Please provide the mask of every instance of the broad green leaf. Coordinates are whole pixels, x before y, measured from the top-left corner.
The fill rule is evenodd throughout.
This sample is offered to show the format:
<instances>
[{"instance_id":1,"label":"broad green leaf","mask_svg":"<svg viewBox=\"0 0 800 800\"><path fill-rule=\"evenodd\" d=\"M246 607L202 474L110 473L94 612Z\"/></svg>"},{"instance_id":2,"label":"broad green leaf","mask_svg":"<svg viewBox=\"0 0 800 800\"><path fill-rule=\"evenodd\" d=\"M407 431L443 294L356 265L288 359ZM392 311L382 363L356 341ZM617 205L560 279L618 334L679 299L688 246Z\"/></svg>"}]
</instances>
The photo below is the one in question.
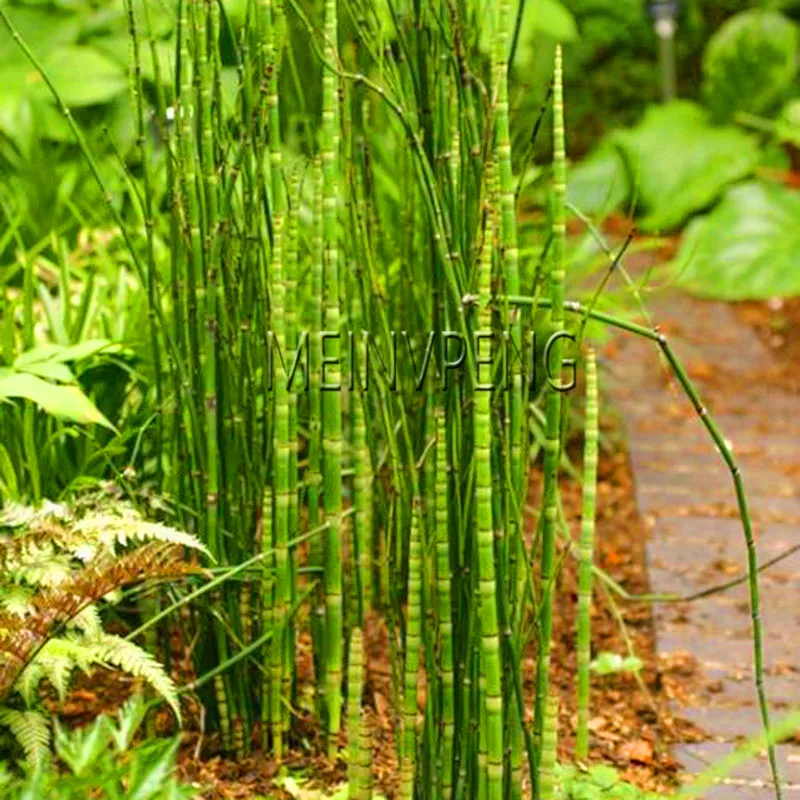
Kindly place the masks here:
<instances>
[{"instance_id":1,"label":"broad green leaf","mask_svg":"<svg viewBox=\"0 0 800 800\"><path fill-rule=\"evenodd\" d=\"M62 101L69 107L84 107L106 103L127 90L128 80L124 68L93 47L80 45L59 47L42 58L42 65L58 91ZM42 83L42 91L47 92L46 88Z\"/></svg>"},{"instance_id":2,"label":"broad green leaf","mask_svg":"<svg viewBox=\"0 0 800 800\"><path fill-rule=\"evenodd\" d=\"M641 123L635 128L617 132L610 137L619 148L627 167L629 178L643 215L639 223L642 230L650 232L676 228L694 213L710 206L723 192L727 186L750 175L758 164L760 152L756 138L735 127L712 127L703 108L689 101L675 101L667 105L651 107Z\"/></svg>"},{"instance_id":3,"label":"broad green leaf","mask_svg":"<svg viewBox=\"0 0 800 800\"><path fill-rule=\"evenodd\" d=\"M14 362L14 368L19 370L31 365L47 361L56 357L59 353L63 352L63 347L54 343L50 343L34 347L19 356Z\"/></svg>"},{"instance_id":4,"label":"broad green leaf","mask_svg":"<svg viewBox=\"0 0 800 800\"><path fill-rule=\"evenodd\" d=\"M797 71L798 39L797 29L793 22L775 10L752 9L738 14L727 20L710 39L703 60L703 97L717 120L723 121L732 119L735 114L742 111L757 114L769 112L779 102L791 85Z\"/></svg>"},{"instance_id":5,"label":"broad green leaf","mask_svg":"<svg viewBox=\"0 0 800 800\"><path fill-rule=\"evenodd\" d=\"M784 107L779 118L776 123L776 133L780 141L790 143L795 147L800 149L800 100L793 100Z\"/></svg>"},{"instance_id":6,"label":"broad green leaf","mask_svg":"<svg viewBox=\"0 0 800 800\"><path fill-rule=\"evenodd\" d=\"M53 49L74 43L78 37L80 29L79 17L71 13L54 12L53 9L37 9L4 0L0 0L2 6L23 40L37 56L42 56ZM3 62L15 60L26 63L22 53L4 24L0 24L0 50Z\"/></svg>"},{"instance_id":7,"label":"broad green leaf","mask_svg":"<svg viewBox=\"0 0 800 800\"><path fill-rule=\"evenodd\" d=\"M121 348L119 344L116 344L107 339L89 339L67 348L63 348L60 353L54 355L54 360L61 362L77 362L91 357L101 352L118 352Z\"/></svg>"},{"instance_id":8,"label":"broad green leaf","mask_svg":"<svg viewBox=\"0 0 800 800\"><path fill-rule=\"evenodd\" d=\"M575 41L578 37L578 29L574 18L565 5L557 0L536 0L536 2L526 2L520 34L538 32L543 33L555 41L563 43Z\"/></svg>"},{"instance_id":9,"label":"broad green leaf","mask_svg":"<svg viewBox=\"0 0 800 800\"><path fill-rule=\"evenodd\" d=\"M537 34L543 34L553 41L564 43L578 40L578 29L573 15L560 0L537 0L533 2L528 0L524 6L514 64L519 68L529 67L533 60ZM496 19L496 4L492 2L484 2L480 20L479 47L486 54L492 53L492 44L494 40ZM519 0L512 4L512 24L515 24L519 7Z\"/></svg>"},{"instance_id":10,"label":"broad green leaf","mask_svg":"<svg viewBox=\"0 0 800 800\"><path fill-rule=\"evenodd\" d=\"M721 202L711 213L692 222L685 233L679 252L672 265L678 284L695 294L727 300L764 299L776 296L800 295L800 193L776 184L754 181L731 188Z\"/></svg>"},{"instance_id":11,"label":"broad green leaf","mask_svg":"<svg viewBox=\"0 0 800 800\"><path fill-rule=\"evenodd\" d=\"M40 406L44 411L57 417L84 424L99 424L113 431L114 427L78 386L60 386L49 383L31 374L19 373L0 380L0 400L26 399Z\"/></svg>"},{"instance_id":12,"label":"broad green leaf","mask_svg":"<svg viewBox=\"0 0 800 800\"><path fill-rule=\"evenodd\" d=\"M568 171L568 180L567 199L582 212L591 216L604 217L622 206L630 193L629 179L623 162L618 150L609 144L603 144L586 159Z\"/></svg>"},{"instance_id":13,"label":"broad green leaf","mask_svg":"<svg viewBox=\"0 0 800 800\"><path fill-rule=\"evenodd\" d=\"M20 371L34 375L49 381L54 381L59 383L74 384L76 379L72 371L65 364L54 361L44 361L34 363L20 369Z\"/></svg>"}]
</instances>

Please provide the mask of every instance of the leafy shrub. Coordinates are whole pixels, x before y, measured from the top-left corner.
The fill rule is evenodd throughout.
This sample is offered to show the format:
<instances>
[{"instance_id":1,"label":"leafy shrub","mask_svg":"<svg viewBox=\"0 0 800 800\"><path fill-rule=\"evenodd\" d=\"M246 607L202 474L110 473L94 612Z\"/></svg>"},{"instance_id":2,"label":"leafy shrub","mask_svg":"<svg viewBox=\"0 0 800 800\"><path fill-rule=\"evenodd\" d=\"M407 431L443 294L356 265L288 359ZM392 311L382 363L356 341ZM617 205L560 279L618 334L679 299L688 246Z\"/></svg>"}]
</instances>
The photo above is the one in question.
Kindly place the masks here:
<instances>
[{"instance_id":1,"label":"leafy shrub","mask_svg":"<svg viewBox=\"0 0 800 800\"><path fill-rule=\"evenodd\" d=\"M0 791L6 800L26 800L34 797L38 800L84 800L89 797L117 798L131 800L177 800L195 795L189 787L180 785L173 775L179 739L153 740L134 745L134 738L144 719L146 707L141 698L133 697L118 713L116 719L103 715L84 728L71 731L56 726L55 744L58 766L41 765L23 778L16 778L0 767Z\"/></svg>"},{"instance_id":2,"label":"leafy shrub","mask_svg":"<svg viewBox=\"0 0 800 800\"><path fill-rule=\"evenodd\" d=\"M0 725L10 730L32 764L46 760L50 728L40 703L40 684L46 679L62 699L66 695L75 669L87 670L94 665L115 666L148 683L180 716L176 688L162 666L146 651L126 639L104 632L97 604L125 585L155 578L176 578L197 571L183 556L183 548L204 549L192 536L159 524L146 522L131 507L91 497L70 508L50 503L38 509L21 506L7 507L0 522L7 535L0 539Z\"/></svg>"},{"instance_id":3,"label":"leafy shrub","mask_svg":"<svg viewBox=\"0 0 800 800\"><path fill-rule=\"evenodd\" d=\"M650 108L641 123L635 128L614 133L611 137L624 158L632 187L642 214L640 226L645 232L676 228L691 215L708 207L719 197L727 186L750 175L759 162L760 153L757 139L735 127L715 127L710 124L705 110L689 101L676 101L667 105Z\"/></svg>"},{"instance_id":4,"label":"leafy shrub","mask_svg":"<svg viewBox=\"0 0 800 800\"><path fill-rule=\"evenodd\" d=\"M800 195L779 185L753 181L732 188L711 213L692 222L688 228L673 266L678 283L695 294L727 300L764 299L775 296L800 294L800 225Z\"/></svg>"},{"instance_id":5,"label":"leafy shrub","mask_svg":"<svg viewBox=\"0 0 800 800\"><path fill-rule=\"evenodd\" d=\"M739 111L761 114L770 111L781 99L791 85L797 71L798 41L796 25L778 12L762 10L750 10L732 17L710 39L703 59L703 97L715 119L719 121L729 120Z\"/></svg>"}]
</instances>

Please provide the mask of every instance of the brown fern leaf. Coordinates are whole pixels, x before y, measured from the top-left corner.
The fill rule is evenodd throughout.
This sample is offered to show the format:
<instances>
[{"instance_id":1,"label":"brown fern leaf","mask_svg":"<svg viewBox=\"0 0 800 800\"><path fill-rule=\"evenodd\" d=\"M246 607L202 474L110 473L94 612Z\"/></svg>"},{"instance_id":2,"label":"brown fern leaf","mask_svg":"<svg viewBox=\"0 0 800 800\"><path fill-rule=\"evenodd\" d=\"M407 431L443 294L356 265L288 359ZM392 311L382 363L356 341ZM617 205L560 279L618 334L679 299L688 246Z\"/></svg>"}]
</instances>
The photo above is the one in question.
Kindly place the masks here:
<instances>
[{"instance_id":1,"label":"brown fern leaf","mask_svg":"<svg viewBox=\"0 0 800 800\"><path fill-rule=\"evenodd\" d=\"M78 615L83 609L117 589L146 580L159 579L174 579L201 572L199 568L185 559L183 548L172 544L151 543L116 558L105 556L86 566L69 579L56 587L39 590L30 600L30 613L23 617L0 612L0 698L4 697L11 689L22 671L41 646L61 627Z\"/></svg>"}]
</instances>

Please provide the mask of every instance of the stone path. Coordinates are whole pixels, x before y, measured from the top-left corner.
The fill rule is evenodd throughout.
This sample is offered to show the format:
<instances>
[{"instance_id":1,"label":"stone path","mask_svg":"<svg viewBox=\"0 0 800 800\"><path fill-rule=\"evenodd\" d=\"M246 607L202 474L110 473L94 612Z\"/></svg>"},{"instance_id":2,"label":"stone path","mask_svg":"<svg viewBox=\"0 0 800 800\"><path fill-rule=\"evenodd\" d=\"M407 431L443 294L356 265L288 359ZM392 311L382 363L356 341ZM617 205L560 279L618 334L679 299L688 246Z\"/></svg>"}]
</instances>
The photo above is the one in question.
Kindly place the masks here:
<instances>
[{"instance_id":1,"label":"stone path","mask_svg":"<svg viewBox=\"0 0 800 800\"><path fill-rule=\"evenodd\" d=\"M639 508L652 532L647 547L651 592L690 595L740 576L745 570L745 548L730 476L696 415L675 384L671 384L653 344L626 337L607 366L607 382L627 430ZM759 381L773 356L727 306L672 296L653 311L739 459L755 522L760 564L800 542L800 397L784 393ZM737 740L760 732L753 680L747 585L691 603L661 604L655 607L656 638L660 657L689 653L700 666L700 684L694 696L674 701L674 713L695 723L710 736L707 742L678 746L675 754L688 772L698 772L731 750ZM800 705L800 551L761 574L766 680L773 719ZM741 768L704 795L711 800L762 800L774 796L765 755ZM787 798L800 798L800 743L780 746L779 761Z\"/></svg>"}]
</instances>

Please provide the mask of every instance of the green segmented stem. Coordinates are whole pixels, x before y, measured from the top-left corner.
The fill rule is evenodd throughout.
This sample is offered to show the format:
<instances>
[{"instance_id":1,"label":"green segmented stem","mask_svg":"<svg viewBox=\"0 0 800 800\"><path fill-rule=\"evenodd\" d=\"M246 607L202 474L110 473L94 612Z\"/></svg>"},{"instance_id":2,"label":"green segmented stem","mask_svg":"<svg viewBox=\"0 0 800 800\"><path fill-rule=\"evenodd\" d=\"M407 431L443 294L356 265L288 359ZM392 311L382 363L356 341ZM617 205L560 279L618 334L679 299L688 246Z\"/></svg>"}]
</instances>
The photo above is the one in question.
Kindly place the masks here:
<instances>
[{"instance_id":1,"label":"green segmented stem","mask_svg":"<svg viewBox=\"0 0 800 800\"><path fill-rule=\"evenodd\" d=\"M263 493L262 510L258 533L260 540L258 544L262 559L261 594L261 631L267 631L272 629L274 616L273 579L274 572L273 568L274 556L273 544L274 508L273 493L274 487L268 487ZM265 670L262 684L261 703L262 745L264 752L268 749L270 730L269 724L271 717L271 674L270 670Z\"/></svg>"},{"instance_id":2,"label":"green segmented stem","mask_svg":"<svg viewBox=\"0 0 800 800\"><path fill-rule=\"evenodd\" d=\"M348 789L348 797L354 800L359 797L360 787L362 782L359 759L360 745L361 712L364 671L364 655L363 634L361 628L354 628L351 633L349 655L347 701Z\"/></svg>"},{"instance_id":3,"label":"green segmented stem","mask_svg":"<svg viewBox=\"0 0 800 800\"><path fill-rule=\"evenodd\" d=\"M329 528L326 543L324 583L326 602L326 640L325 689L329 754L334 754L341 721L342 636L343 619L342 584L342 545L339 519L342 505L341 471L342 455L342 416L340 391L322 391L323 475L324 507ZM340 185L337 161L339 134L337 75L327 70L323 73L323 102L321 138L321 154L323 173L323 226L325 325L328 331L339 333L341 329L339 299L338 203L337 199ZM325 57L338 64L338 17L337 0L325 0ZM338 363L340 349L338 340L330 340L330 357L338 360L326 372L326 385L341 385L341 375Z\"/></svg>"},{"instance_id":4,"label":"green segmented stem","mask_svg":"<svg viewBox=\"0 0 800 800\"><path fill-rule=\"evenodd\" d=\"M372 575L371 552L372 530L372 490L373 478L370 451L368 447L364 405L366 401L366 395L360 391L352 396L352 451L354 467L353 490L353 502L356 510L353 520L357 580L358 614L362 624L372 598Z\"/></svg>"},{"instance_id":5,"label":"green segmented stem","mask_svg":"<svg viewBox=\"0 0 800 800\"><path fill-rule=\"evenodd\" d=\"M541 749L538 776L538 792L537 799L542 800L554 800L556 783L555 776L555 768L557 756L558 728L558 699L552 695L547 698L543 723L543 728L541 736Z\"/></svg>"},{"instance_id":6,"label":"green segmented stem","mask_svg":"<svg viewBox=\"0 0 800 800\"><path fill-rule=\"evenodd\" d=\"M589 742L588 720L589 716L591 624L590 618L595 520L598 449L598 383L595 351L590 346L586 356L586 401L582 517L579 556L577 627L577 712L578 716L575 749L576 759L587 759Z\"/></svg>"},{"instance_id":7,"label":"green segmented stem","mask_svg":"<svg viewBox=\"0 0 800 800\"><path fill-rule=\"evenodd\" d=\"M357 800L371 800L373 796L372 753L372 736L367 716L362 710L359 729L358 764L358 787Z\"/></svg>"},{"instance_id":8,"label":"green segmented stem","mask_svg":"<svg viewBox=\"0 0 800 800\"><path fill-rule=\"evenodd\" d=\"M323 286L324 260L323 233L324 221L323 198L323 173L321 163L318 157L313 163L313 192L310 291L308 325L311 338L309 357L310 385L308 395L308 466L307 473L309 526L315 529L321 522L322 453L323 449L322 435L321 362L321 349L318 344L323 327ZM318 704L322 697L325 673L324 592L323 581L318 581L314 594L314 605L311 622L314 647L314 661ZM309 544L309 561L312 568L322 570L325 562L326 539L315 537Z\"/></svg>"},{"instance_id":9,"label":"green segmented stem","mask_svg":"<svg viewBox=\"0 0 800 800\"><path fill-rule=\"evenodd\" d=\"M285 642L288 608L290 600L288 557L288 546L293 487L290 474L292 445L290 427L290 395L282 375L274 384L273 470L274 516L273 544L275 551L274 625L277 630L271 645L270 725L272 732L272 746L275 757L280 760L282 756L282 688L285 663ZM285 286L283 267L283 217L277 214L273 219L273 247L271 277L271 324L276 346L281 353L286 353Z\"/></svg>"},{"instance_id":10,"label":"green segmented stem","mask_svg":"<svg viewBox=\"0 0 800 800\"><path fill-rule=\"evenodd\" d=\"M420 652L422 645L422 545L421 537L422 513L420 501L416 498L412 509L409 543L408 572L408 605L405 644L405 658L403 692L403 744L400 771L400 799L410 800L414 797L416 770L418 695Z\"/></svg>"},{"instance_id":11,"label":"green segmented stem","mask_svg":"<svg viewBox=\"0 0 800 800\"><path fill-rule=\"evenodd\" d=\"M541 550L541 567L542 597L541 601L535 711L535 733L541 737L546 700L549 692L549 676L553 618L553 600L555 577L556 532L558 508L558 472L561 448L561 392L549 386L546 404L546 417L544 451L543 502L543 516ZM565 204L566 180L562 51L560 45L556 49L554 77L553 126L554 151L553 172L553 187L554 205L553 218L552 265L550 273L550 297L552 304L552 326L555 331L560 331L563 325L564 282L565 276ZM561 339L557 339L552 347L550 365L557 365L555 374L561 379L562 352Z\"/></svg>"},{"instance_id":12,"label":"green segmented stem","mask_svg":"<svg viewBox=\"0 0 800 800\"><path fill-rule=\"evenodd\" d=\"M500 252L502 260L502 275L509 294L517 294L520 284L519 257L509 116L508 79L509 67L508 57L511 32L511 0L499 0L497 4L498 24L496 48L496 90L497 94L495 107L496 149L499 176L500 234ZM513 524L522 505L520 499L523 481L522 446L522 397L523 382L521 373L515 368L513 390L511 397L511 457L512 473L519 509L514 509ZM511 330L516 346L521 352L522 332L519 313L512 311Z\"/></svg>"},{"instance_id":13,"label":"green segmented stem","mask_svg":"<svg viewBox=\"0 0 800 800\"><path fill-rule=\"evenodd\" d=\"M561 301L563 311L593 320L654 342L661 350L672 372L705 429L717 448L731 476L737 500L737 507L747 553L747 575L753 639L754 680L761 718L766 740L772 778L775 787L776 797L780 800L782 792L774 744L770 736L770 719L769 706L763 679L763 632L760 610L759 566L747 494L738 463L727 440L704 404L701 397L665 336L659 328L651 329L601 311L594 310L576 301ZM536 298L528 296L509 296L508 301L514 304L527 307L538 304L539 308L553 308L552 298Z\"/></svg>"},{"instance_id":14,"label":"green segmented stem","mask_svg":"<svg viewBox=\"0 0 800 800\"><path fill-rule=\"evenodd\" d=\"M447 452L447 434L445 409L439 406L436 413L436 471L435 496L436 566L436 618L438 629L438 653L441 678L440 690L441 696L441 739L437 760L439 791L443 800L448 800L452 797L453 783L453 747L455 724L455 700L452 605L451 590L452 576L450 556L449 512L449 466Z\"/></svg>"},{"instance_id":15,"label":"green segmented stem","mask_svg":"<svg viewBox=\"0 0 800 800\"><path fill-rule=\"evenodd\" d=\"M157 265L154 246L154 216L152 182L150 163L145 150L145 101L139 38L132 1L125 0L133 58L133 71L132 92L136 118L137 144L141 158L144 207L144 220L146 235L148 316L154 371L157 407L159 411L163 411L164 407L162 381L161 350L158 340L158 329L156 319L156 304ZM156 422L157 429L156 444L157 452L161 454L164 450L162 417L159 413ZM162 458L160 454L157 462L158 477L160 477L162 465Z\"/></svg>"},{"instance_id":16,"label":"green segmented stem","mask_svg":"<svg viewBox=\"0 0 800 800\"><path fill-rule=\"evenodd\" d=\"M216 675L213 681L213 687L219 716L223 747L227 750L231 749L233 742L229 708L223 678L221 675Z\"/></svg>"},{"instance_id":17,"label":"green segmented stem","mask_svg":"<svg viewBox=\"0 0 800 800\"><path fill-rule=\"evenodd\" d=\"M487 391L475 391L474 430L475 496L476 530L478 553L478 576L480 597L481 669L485 682L486 741L487 753L487 788L489 800L500 800L503 792L503 700L502 673L498 619L493 514L492 456L492 426L491 393ZM489 214L480 262L479 284L479 330L492 331L491 306L491 285L494 242L497 227L496 212L492 209Z\"/></svg>"}]
</instances>

